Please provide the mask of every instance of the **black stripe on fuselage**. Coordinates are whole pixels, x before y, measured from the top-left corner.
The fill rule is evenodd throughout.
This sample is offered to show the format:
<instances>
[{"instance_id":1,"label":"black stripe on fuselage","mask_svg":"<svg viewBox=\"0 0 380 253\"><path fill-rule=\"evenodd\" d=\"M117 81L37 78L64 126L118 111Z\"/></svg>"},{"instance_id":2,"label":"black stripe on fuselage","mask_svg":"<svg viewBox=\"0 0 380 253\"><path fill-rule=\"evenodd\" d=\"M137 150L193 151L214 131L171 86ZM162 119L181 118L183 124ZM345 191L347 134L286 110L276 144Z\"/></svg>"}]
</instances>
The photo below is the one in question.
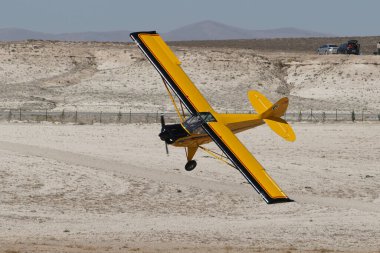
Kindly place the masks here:
<instances>
[{"instance_id":1,"label":"black stripe on fuselage","mask_svg":"<svg viewBox=\"0 0 380 253\"><path fill-rule=\"evenodd\" d=\"M169 74L154 56L152 52L149 49L140 39L138 35L141 34L158 34L154 31L150 31L148 32L135 32L130 34L130 36L137 44L142 51L166 82L173 91L185 106L192 115L196 115L198 114L196 109L181 90L179 87L171 77Z\"/></svg>"},{"instance_id":2,"label":"black stripe on fuselage","mask_svg":"<svg viewBox=\"0 0 380 253\"><path fill-rule=\"evenodd\" d=\"M206 122L202 126L203 128L224 153L231 161L253 187L262 197L268 204L271 204L285 202L290 202L294 201L288 198L277 198L275 199L270 197L267 193L260 185L252 176L245 167L235 155L230 150L227 146L218 136Z\"/></svg>"}]
</instances>

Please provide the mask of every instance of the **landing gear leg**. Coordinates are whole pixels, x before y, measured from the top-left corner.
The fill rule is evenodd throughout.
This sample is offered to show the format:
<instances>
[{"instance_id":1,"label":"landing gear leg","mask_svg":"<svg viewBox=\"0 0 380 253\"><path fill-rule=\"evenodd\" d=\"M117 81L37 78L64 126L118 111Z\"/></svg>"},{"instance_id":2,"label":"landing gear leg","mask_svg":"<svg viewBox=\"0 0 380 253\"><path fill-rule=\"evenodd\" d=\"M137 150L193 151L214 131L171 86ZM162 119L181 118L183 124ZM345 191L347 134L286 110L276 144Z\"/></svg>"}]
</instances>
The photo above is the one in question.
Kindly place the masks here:
<instances>
[{"instance_id":1,"label":"landing gear leg","mask_svg":"<svg viewBox=\"0 0 380 253\"><path fill-rule=\"evenodd\" d=\"M185 166L185 170L187 171L191 171L195 168L197 164L195 160L191 160L187 162Z\"/></svg>"}]
</instances>

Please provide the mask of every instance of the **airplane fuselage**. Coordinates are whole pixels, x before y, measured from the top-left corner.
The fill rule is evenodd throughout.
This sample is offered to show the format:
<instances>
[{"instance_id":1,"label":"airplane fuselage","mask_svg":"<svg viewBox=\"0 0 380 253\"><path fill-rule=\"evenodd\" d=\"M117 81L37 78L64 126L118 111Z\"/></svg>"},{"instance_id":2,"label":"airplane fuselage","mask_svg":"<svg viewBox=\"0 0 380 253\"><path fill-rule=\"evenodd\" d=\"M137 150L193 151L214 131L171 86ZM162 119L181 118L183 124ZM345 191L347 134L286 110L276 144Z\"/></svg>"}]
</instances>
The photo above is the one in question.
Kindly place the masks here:
<instances>
[{"instance_id":1,"label":"airplane fuselage","mask_svg":"<svg viewBox=\"0 0 380 253\"><path fill-rule=\"evenodd\" d=\"M166 125L163 131L159 135L160 139L171 145L178 147L194 147L206 144L213 141L212 140L209 135L205 133L201 126L204 122L216 121L216 118L223 120L227 127L234 133L238 133L258 126L264 124L264 121L256 114L218 114L214 112L214 114L206 113L201 113L196 116L192 116L185 121L181 124L176 124ZM234 120L235 118L239 118L239 120ZM242 120L242 115L245 117Z\"/></svg>"}]
</instances>

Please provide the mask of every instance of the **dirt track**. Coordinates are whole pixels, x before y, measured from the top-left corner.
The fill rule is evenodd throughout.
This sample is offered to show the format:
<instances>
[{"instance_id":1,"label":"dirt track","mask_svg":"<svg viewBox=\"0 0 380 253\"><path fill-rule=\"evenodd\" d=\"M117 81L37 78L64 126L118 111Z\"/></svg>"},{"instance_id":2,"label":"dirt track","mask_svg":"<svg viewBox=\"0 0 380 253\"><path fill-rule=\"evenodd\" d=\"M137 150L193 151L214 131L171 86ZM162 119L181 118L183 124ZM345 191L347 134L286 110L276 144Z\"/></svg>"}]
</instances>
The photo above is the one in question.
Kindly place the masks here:
<instances>
[{"instance_id":1,"label":"dirt track","mask_svg":"<svg viewBox=\"0 0 380 253\"><path fill-rule=\"evenodd\" d=\"M184 157L183 150L171 148L169 158L164 153L164 147L156 135L160 125L95 125L91 126L22 124L0 124L1 194L0 225L3 231L0 236L0 243L4 252L120 252L130 251L141 252L160 251L165 252L202 252L303 251L316 252L331 251L378 252L380 231L379 171L378 158L380 154L379 139L379 124L359 124L296 124L295 129L299 140L295 143L285 143L264 126L239 136L279 184L297 202L278 205L266 205L236 171L200 153L196 156L199 166L194 172L188 173L183 170Z\"/></svg>"}]
</instances>

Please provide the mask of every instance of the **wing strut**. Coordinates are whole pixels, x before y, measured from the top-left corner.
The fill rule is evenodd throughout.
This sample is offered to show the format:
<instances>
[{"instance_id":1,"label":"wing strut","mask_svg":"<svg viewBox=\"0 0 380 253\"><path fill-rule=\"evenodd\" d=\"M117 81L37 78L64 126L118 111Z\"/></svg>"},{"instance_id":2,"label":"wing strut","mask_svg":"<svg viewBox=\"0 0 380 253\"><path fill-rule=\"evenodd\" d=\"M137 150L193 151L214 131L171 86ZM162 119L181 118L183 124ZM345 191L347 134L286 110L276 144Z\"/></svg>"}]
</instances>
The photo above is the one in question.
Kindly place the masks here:
<instances>
[{"instance_id":1,"label":"wing strut","mask_svg":"<svg viewBox=\"0 0 380 253\"><path fill-rule=\"evenodd\" d=\"M236 169L236 167L232 164L229 162L228 163L228 158L225 156L217 153L209 149L205 148L201 146L198 147L208 154L215 158L219 160Z\"/></svg>"},{"instance_id":2,"label":"wing strut","mask_svg":"<svg viewBox=\"0 0 380 253\"><path fill-rule=\"evenodd\" d=\"M175 100L170 91L168 86L167 86L166 82L164 78L162 78L163 82L168 93L175 108L176 112L178 115L182 124L184 121L184 114L185 116L184 110L182 106L182 103L180 102L182 110L183 116L180 112L179 109L176 104Z\"/></svg>"}]
</instances>

